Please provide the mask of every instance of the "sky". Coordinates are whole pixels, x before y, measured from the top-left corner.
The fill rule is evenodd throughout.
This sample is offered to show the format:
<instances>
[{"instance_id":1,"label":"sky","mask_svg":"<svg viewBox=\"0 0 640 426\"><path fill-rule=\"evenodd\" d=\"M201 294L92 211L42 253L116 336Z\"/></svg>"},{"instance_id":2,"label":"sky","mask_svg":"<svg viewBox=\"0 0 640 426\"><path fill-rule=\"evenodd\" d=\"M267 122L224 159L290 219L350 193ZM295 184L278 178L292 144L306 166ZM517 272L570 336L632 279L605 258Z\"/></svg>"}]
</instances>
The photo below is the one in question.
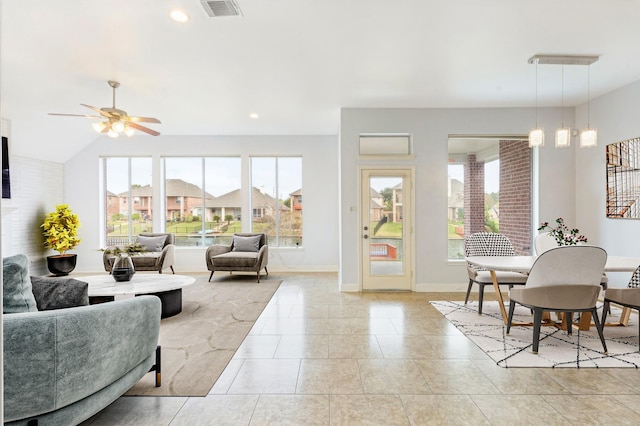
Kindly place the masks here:
<instances>
[{"instance_id":1,"label":"sky","mask_svg":"<svg viewBox=\"0 0 640 426\"><path fill-rule=\"evenodd\" d=\"M219 196L241 187L241 161L239 157L205 158L205 168L207 172L205 179L205 191L215 196ZM287 199L290 193L302 188L302 162L300 157L286 157L278 159L278 179L279 199ZM202 177L202 158L179 158L169 157L164 159L165 167L165 178L170 179L181 179L201 187ZM274 157L252 157L252 185L274 197L276 182L275 176L276 162ZM116 194L126 191L128 187L128 158L108 158L107 163L107 189ZM151 158L132 158L132 184L137 184L142 186L152 184L152 163Z\"/></svg>"},{"instance_id":2,"label":"sky","mask_svg":"<svg viewBox=\"0 0 640 426\"><path fill-rule=\"evenodd\" d=\"M495 160L490 162L485 163L485 193L499 193L499 160ZM459 164L454 165L449 165L448 171L449 177L459 180L460 182L464 182L464 176L463 165Z\"/></svg>"}]
</instances>

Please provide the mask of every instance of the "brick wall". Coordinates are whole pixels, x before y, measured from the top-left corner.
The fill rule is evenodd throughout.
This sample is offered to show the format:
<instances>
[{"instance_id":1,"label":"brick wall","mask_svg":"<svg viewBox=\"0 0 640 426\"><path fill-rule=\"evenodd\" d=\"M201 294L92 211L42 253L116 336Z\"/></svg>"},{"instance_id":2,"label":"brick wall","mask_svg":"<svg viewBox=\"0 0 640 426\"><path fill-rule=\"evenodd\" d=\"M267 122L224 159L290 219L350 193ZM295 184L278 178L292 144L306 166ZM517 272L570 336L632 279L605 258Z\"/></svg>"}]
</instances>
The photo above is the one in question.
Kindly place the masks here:
<instances>
[{"instance_id":1,"label":"brick wall","mask_svg":"<svg viewBox=\"0 0 640 426\"><path fill-rule=\"evenodd\" d=\"M476 162L476 155L469 155L464 166L464 229L465 235L470 235L474 233L484 231L484 205L485 201L484 188L484 162Z\"/></svg>"},{"instance_id":2,"label":"brick wall","mask_svg":"<svg viewBox=\"0 0 640 426\"><path fill-rule=\"evenodd\" d=\"M499 222L500 232L508 237L513 244L517 255L526 255L531 253L531 192L532 170L532 158L531 151L526 141L500 140L500 187L499 210Z\"/></svg>"}]
</instances>

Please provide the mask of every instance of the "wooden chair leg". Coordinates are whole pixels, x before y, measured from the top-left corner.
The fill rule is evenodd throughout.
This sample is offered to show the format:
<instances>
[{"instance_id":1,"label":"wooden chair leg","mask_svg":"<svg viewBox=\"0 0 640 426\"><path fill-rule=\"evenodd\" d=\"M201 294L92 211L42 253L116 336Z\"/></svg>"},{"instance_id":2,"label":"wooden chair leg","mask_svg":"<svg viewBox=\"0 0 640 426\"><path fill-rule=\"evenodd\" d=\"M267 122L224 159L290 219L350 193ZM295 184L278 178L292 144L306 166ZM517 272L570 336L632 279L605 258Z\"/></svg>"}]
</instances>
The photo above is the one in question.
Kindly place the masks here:
<instances>
[{"instance_id":1,"label":"wooden chair leg","mask_svg":"<svg viewBox=\"0 0 640 426\"><path fill-rule=\"evenodd\" d=\"M208 281L210 282L212 277L214 273L214 271L211 271L211 273Z\"/></svg>"},{"instance_id":2,"label":"wooden chair leg","mask_svg":"<svg viewBox=\"0 0 640 426\"><path fill-rule=\"evenodd\" d=\"M264 268L267 276L268 275L269 275L266 265L265 268Z\"/></svg>"},{"instance_id":3,"label":"wooden chair leg","mask_svg":"<svg viewBox=\"0 0 640 426\"><path fill-rule=\"evenodd\" d=\"M173 274L175 274L175 272L173 266L170 266L170 268Z\"/></svg>"}]
</instances>

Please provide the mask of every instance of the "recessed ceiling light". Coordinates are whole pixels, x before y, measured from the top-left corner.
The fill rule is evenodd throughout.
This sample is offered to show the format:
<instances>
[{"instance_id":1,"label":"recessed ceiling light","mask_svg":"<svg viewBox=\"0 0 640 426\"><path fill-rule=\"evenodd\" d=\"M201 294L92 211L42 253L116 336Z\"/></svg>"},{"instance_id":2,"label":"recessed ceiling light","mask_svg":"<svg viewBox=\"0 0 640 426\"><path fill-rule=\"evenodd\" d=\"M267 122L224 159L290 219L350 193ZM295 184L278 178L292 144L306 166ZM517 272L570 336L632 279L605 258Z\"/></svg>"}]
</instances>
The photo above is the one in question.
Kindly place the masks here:
<instances>
[{"instance_id":1,"label":"recessed ceiling light","mask_svg":"<svg viewBox=\"0 0 640 426\"><path fill-rule=\"evenodd\" d=\"M187 22L189 19L189 17L184 11L176 9L170 12L170 16L174 21L179 22Z\"/></svg>"},{"instance_id":2,"label":"recessed ceiling light","mask_svg":"<svg viewBox=\"0 0 640 426\"><path fill-rule=\"evenodd\" d=\"M249 116L250 118L255 119L259 118L259 115L256 113L251 113Z\"/></svg>"}]
</instances>

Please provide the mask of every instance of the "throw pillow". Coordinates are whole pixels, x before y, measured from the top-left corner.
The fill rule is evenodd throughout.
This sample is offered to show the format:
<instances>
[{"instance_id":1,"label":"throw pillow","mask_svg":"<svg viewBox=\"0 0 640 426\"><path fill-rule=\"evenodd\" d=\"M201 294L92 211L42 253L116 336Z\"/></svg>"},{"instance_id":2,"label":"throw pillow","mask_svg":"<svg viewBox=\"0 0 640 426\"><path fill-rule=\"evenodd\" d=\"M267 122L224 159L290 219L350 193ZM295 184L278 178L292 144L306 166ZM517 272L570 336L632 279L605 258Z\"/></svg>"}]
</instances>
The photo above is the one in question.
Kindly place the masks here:
<instances>
[{"instance_id":1,"label":"throw pillow","mask_svg":"<svg viewBox=\"0 0 640 426\"><path fill-rule=\"evenodd\" d=\"M233 251L242 252L258 252L261 238L261 235L251 236L241 236L233 235Z\"/></svg>"},{"instance_id":2,"label":"throw pillow","mask_svg":"<svg viewBox=\"0 0 640 426\"><path fill-rule=\"evenodd\" d=\"M20 254L3 258L3 313L7 314L10 313L33 312L37 311L37 305L32 291L32 287L29 275L29 260L27 256Z\"/></svg>"},{"instance_id":3,"label":"throw pillow","mask_svg":"<svg viewBox=\"0 0 640 426\"><path fill-rule=\"evenodd\" d=\"M136 242L143 246L147 252L160 252L163 248L166 240L166 236L154 236L154 237L138 235Z\"/></svg>"},{"instance_id":4,"label":"throw pillow","mask_svg":"<svg viewBox=\"0 0 640 426\"><path fill-rule=\"evenodd\" d=\"M32 289L37 305L39 311L58 309L89 305L88 290L88 283L71 278L61 278L41 277L31 276Z\"/></svg>"}]
</instances>

